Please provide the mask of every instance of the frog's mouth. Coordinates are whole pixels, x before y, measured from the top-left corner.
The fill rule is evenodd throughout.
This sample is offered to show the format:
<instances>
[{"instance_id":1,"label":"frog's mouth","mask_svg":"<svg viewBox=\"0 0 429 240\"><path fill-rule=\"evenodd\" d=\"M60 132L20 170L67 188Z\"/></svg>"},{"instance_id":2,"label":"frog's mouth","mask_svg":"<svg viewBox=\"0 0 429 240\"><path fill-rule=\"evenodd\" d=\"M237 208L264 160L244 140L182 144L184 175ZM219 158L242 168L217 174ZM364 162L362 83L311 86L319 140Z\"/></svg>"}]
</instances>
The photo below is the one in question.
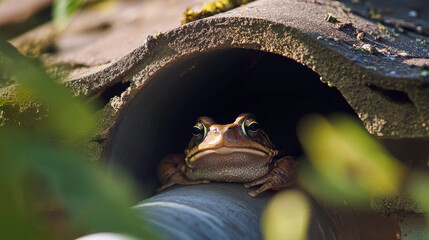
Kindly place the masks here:
<instances>
[{"instance_id":1,"label":"frog's mouth","mask_svg":"<svg viewBox=\"0 0 429 240\"><path fill-rule=\"evenodd\" d=\"M240 154L248 156L251 156L255 158L259 158L264 159L270 156L271 155L267 152L260 149L246 148L235 148L221 147L221 148L206 150L200 151L188 157L187 158L187 162L194 162L198 160L199 159L203 159L208 156L212 156L215 155L219 157L217 158L223 158L223 156L227 157L229 155L235 155Z\"/></svg>"}]
</instances>

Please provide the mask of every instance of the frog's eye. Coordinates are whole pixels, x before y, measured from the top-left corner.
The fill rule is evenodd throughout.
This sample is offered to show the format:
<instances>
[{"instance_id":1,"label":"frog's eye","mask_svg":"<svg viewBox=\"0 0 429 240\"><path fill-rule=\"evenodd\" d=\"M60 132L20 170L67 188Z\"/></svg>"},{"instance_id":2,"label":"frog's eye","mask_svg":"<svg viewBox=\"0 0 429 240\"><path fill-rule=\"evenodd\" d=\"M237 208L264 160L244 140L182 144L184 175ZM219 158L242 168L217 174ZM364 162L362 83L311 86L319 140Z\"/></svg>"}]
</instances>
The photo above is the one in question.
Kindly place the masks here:
<instances>
[{"instance_id":1,"label":"frog's eye","mask_svg":"<svg viewBox=\"0 0 429 240\"><path fill-rule=\"evenodd\" d=\"M193 136L197 138L198 141L202 141L205 137L207 132L207 130L203 123L201 122L197 122L193 127L192 132Z\"/></svg>"},{"instance_id":2,"label":"frog's eye","mask_svg":"<svg viewBox=\"0 0 429 240\"><path fill-rule=\"evenodd\" d=\"M259 130L259 123L257 122L252 118L248 118L243 122L242 126L242 130L245 136L246 136L250 138L255 138L258 136Z\"/></svg>"}]
</instances>

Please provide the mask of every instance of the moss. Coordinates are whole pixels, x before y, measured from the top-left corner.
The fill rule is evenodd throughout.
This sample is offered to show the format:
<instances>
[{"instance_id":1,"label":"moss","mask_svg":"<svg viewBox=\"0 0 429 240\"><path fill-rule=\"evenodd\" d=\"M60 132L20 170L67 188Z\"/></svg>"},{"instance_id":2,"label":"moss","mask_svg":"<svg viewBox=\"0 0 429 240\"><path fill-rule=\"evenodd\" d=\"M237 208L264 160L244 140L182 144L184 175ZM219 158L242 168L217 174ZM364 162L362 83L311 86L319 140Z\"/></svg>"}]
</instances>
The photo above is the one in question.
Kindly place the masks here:
<instances>
[{"instance_id":1,"label":"moss","mask_svg":"<svg viewBox=\"0 0 429 240\"><path fill-rule=\"evenodd\" d=\"M406 211L420 213L421 209L417 205L411 198L410 196L403 194L387 194L379 192L374 192L371 196L370 204L372 209L377 212L388 216L389 215L402 211Z\"/></svg>"},{"instance_id":2,"label":"moss","mask_svg":"<svg viewBox=\"0 0 429 240\"><path fill-rule=\"evenodd\" d=\"M369 18L380 21L380 19L381 21L383 17L380 11L376 10L378 9L371 8L368 13Z\"/></svg>"},{"instance_id":3,"label":"moss","mask_svg":"<svg viewBox=\"0 0 429 240\"><path fill-rule=\"evenodd\" d=\"M97 124L90 134L86 136L77 136L60 139L54 139L57 145L67 147L67 149L72 148L76 153L88 159L92 162L98 162L102 165L102 153L103 145L107 137L108 131L114 122L113 118L115 111L108 103L104 108L94 113Z\"/></svg>"},{"instance_id":4,"label":"moss","mask_svg":"<svg viewBox=\"0 0 429 240\"><path fill-rule=\"evenodd\" d=\"M250 2L254 0L215 0L217 1L212 1L195 8L188 8L184 14L184 18L181 23L184 24L200 19L201 19L212 16L219 13L227 11Z\"/></svg>"},{"instance_id":5,"label":"moss","mask_svg":"<svg viewBox=\"0 0 429 240\"><path fill-rule=\"evenodd\" d=\"M25 89L15 84L15 85L4 88L0 88L0 127L23 127L29 129L35 129L41 126L49 115L49 108L42 102ZM96 160L100 159L101 151L101 146L99 140L99 136L110 122L109 111L102 111L106 108L96 113L97 126L89 135L83 136L77 136L66 138L57 138L53 139L53 143L57 144L60 147L68 148L72 147L75 152L92 160Z\"/></svg>"},{"instance_id":6,"label":"moss","mask_svg":"<svg viewBox=\"0 0 429 240\"><path fill-rule=\"evenodd\" d=\"M415 42L420 44L424 47L426 47L429 43L426 39L422 39L418 38L414 40L416 41Z\"/></svg>"},{"instance_id":7,"label":"moss","mask_svg":"<svg viewBox=\"0 0 429 240\"><path fill-rule=\"evenodd\" d=\"M429 42L425 40L421 40L420 43L421 44L424 46L427 46Z\"/></svg>"},{"instance_id":8,"label":"moss","mask_svg":"<svg viewBox=\"0 0 429 240\"><path fill-rule=\"evenodd\" d=\"M389 30L389 29L382 24L381 23L377 23L378 29L384 33L390 36L394 37L398 37L399 35L400 34L395 34L390 31Z\"/></svg>"},{"instance_id":9,"label":"moss","mask_svg":"<svg viewBox=\"0 0 429 240\"><path fill-rule=\"evenodd\" d=\"M0 89L0 125L3 126L33 127L37 127L47 116L48 112L48 108L27 91L25 89L15 86L11 86L9 87Z\"/></svg>"},{"instance_id":10,"label":"moss","mask_svg":"<svg viewBox=\"0 0 429 240\"><path fill-rule=\"evenodd\" d=\"M359 46L355 45L354 48L357 52L358 51L365 52L365 50Z\"/></svg>"},{"instance_id":11,"label":"moss","mask_svg":"<svg viewBox=\"0 0 429 240\"><path fill-rule=\"evenodd\" d=\"M334 23L339 23L339 22L336 17L331 14L333 13L327 13L327 15L325 19L327 22Z\"/></svg>"}]
</instances>

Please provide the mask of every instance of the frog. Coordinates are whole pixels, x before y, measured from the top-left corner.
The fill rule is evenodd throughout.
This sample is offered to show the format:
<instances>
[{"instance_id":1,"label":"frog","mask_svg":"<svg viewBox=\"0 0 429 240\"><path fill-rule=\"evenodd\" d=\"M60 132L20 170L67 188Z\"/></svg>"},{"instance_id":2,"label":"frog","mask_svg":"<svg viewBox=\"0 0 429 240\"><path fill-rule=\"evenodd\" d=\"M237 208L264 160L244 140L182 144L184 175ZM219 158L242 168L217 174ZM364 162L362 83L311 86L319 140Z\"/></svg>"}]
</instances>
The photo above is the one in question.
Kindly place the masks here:
<instances>
[{"instance_id":1,"label":"frog","mask_svg":"<svg viewBox=\"0 0 429 240\"><path fill-rule=\"evenodd\" d=\"M232 124L218 124L212 118L204 116L198 118L192 129L192 137L183 154L170 154L164 157L158 164L157 173L162 186L156 190L162 191L175 185L184 185L205 184L213 182L220 182L243 183L245 188L258 187L248 192L250 196L255 198L260 194L268 190L273 190L277 191L291 187L295 181L298 163L295 157L288 155L280 156L279 152L271 141L266 132L261 128L254 115L249 113L241 113Z\"/></svg>"}]
</instances>

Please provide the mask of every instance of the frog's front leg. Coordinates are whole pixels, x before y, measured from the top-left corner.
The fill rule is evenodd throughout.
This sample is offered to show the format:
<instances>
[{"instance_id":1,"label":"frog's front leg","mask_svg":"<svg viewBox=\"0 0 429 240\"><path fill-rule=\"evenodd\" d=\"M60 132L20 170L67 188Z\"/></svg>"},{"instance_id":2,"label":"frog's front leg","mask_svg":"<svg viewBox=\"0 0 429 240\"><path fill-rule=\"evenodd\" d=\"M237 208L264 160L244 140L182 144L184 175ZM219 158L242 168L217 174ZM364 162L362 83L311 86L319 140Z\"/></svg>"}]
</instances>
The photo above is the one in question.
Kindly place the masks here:
<instances>
[{"instance_id":1,"label":"frog's front leg","mask_svg":"<svg viewBox=\"0 0 429 240\"><path fill-rule=\"evenodd\" d=\"M183 170L185 167L185 158L183 154L171 154L163 158L160 162L157 169L158 177L162 185L157 191L161 191L167 188L178 184L181 185L189 185L205 183L210 183L210 181L205 179L201 180L190 180L184 175Z\"/></svg>"},{"instance_id":2,"label":"frog's front leg","mask_svg":"<svg viewBox=\"0 0 429 240\"><path fill-rule=\"evenodd\" d=\"M254 181L244 184L244 187L249 188L254 186L261 185L258 189L250 191L248 194L253 197L257 197L261 193L265 191L270 189L275 190L279 190L290 187L295 181L295 174L298 166L298 162L291 156L286 156L281 158L274 160L274 166L272 170L266 175Z\"/></svg>"}]
</instances>

